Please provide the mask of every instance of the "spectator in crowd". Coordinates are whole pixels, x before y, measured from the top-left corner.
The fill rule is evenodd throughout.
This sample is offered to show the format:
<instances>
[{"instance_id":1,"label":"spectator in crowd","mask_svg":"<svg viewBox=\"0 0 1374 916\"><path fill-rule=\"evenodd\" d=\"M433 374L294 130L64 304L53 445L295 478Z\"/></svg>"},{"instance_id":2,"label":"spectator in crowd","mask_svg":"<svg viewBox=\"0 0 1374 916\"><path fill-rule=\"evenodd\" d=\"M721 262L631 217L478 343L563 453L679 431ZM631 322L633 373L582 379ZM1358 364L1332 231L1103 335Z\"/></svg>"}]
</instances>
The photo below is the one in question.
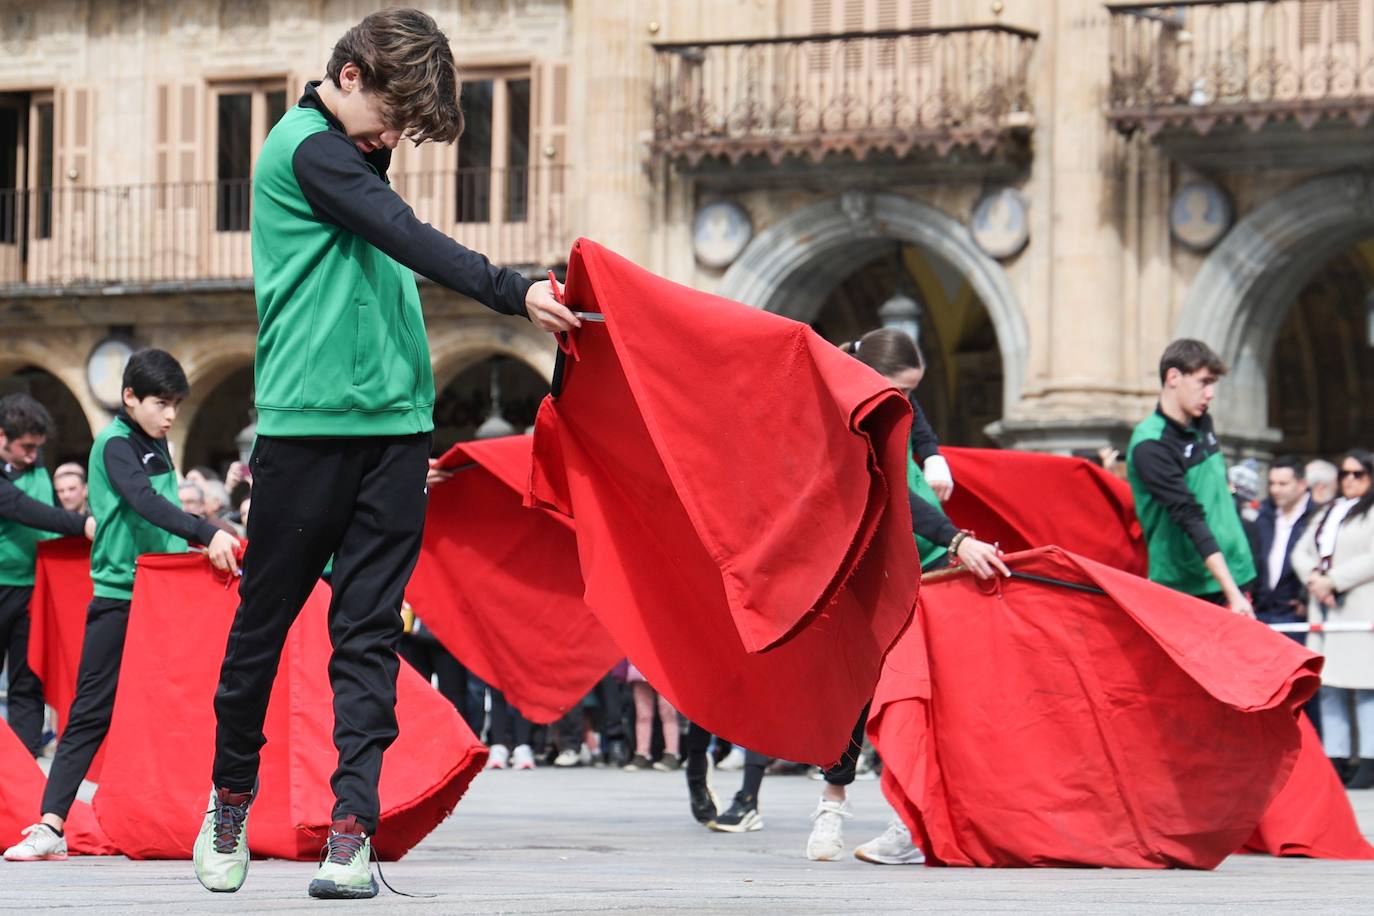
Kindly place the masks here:
<instances>
[{"instance_id":1,"label":"spectator in crowd","mask_svg":"<svg viewBox=\"0 0 1374 916\"><path fill-rule=\"evenodd\" d=\"M192 468L185 476L185 480L193 483L203 488L206 483L210 481L219 481L220 477L212 468L203 465Z\"/></svg>"},{"instance_id":2,"label":"spectator in crowd","mask_svg":"<svg viewBox=\"0 0 1374 916\"><path fill-rule=\"evenodd\" d=\"M597 761L610 766L620 767L629 760L627 737L628 733L626 693L622 679L609 672L593 688L586 697L559 720L555 728L559 751L553 762L555 767L577 767Z\"/></svg>"},{"instance_id":3,"label":"spectator in crowd","mask_svg":"<svg viewBox=\"0 0 1374 916\"><path fill-rule=\"evenodd\" d=\"M67 511L82 514L89 514L87 502L88 491L85 470L78 462L68 462L59 466L54 473L52 480L55 493L61 507Z\"/></svg>"},{"instance_id":4,"label":"spectator in crowd","mask_svg":"<svg viewBox=\"0 0 1374 916\"><path fill-rule=\"evenodd\" d=\"M249 514L251 506L251 497L246 497L241 502L239 506L238 515L239 524L246 530L248 524Z\"/></svg>"},{"instance_id":5,"label":"spectator in crowd","mask_svg":"<svg viewBox=\"0 0 1374 916\"><path fill-rule=\"evenodd\" d=\"M491 688L470 674L469 686L470 696L475 684L480 686L485 695L481 699L483 706L490 697L490 715L486 742L491 750L486 768L524 770L535 769L535 762L532 744L533 725L507 701L502 692Z\"/></svg>"},{"instance_id":6,"label":"spectator in crowd","mask_svg":"<svg viewBox=\"0 0 1374 916\"><path fill-rule=\"evenodd\" d=\"M204 519L205 514L204 495L201 486L188 478L178 486L178 497L182 510L187 513Z\"/></svg>"},{"instance_id":7,"label":"spectator in crowd","mask_svg":"<svg viewBox=\"0 0 1374 916\"><path fill-rule=\"evenodd\" d=\"M1159 364L1161 389L1157 410L1135 428L1127 450L1128 475L1147 546L1150 580L1229 608L1240 615L1253 616L1252 605L1244 590L1257 578L1253 556L1228 483L1226 468L1208 410L1219 380L1228 371L1223 360L1202 341L1181 338L1167 345Z\"/></svg>"},{"instance_id":8,"label":"spectator in crowd","mask_svg":"<svg viewBox=\"0 0 1374 916\"><path fill-rule=\"evenodd\" d=\"M1280 456L1271 463L1268 473L1268 498L1261 504L1255 527L1257 535L1256 562L1260 573L1254 601L1257 619L1267 624L1294 623L1306 620L1307 612L1303 582L1294 571L1290 563L1293 550L1301 538L1315 509L1305 481L1303 464L1294 456ZM1317 731L1321 731L1320 690L1305 703L1304 709ZM1296 642L1305 643L1306 635L1302 633L1288 633Z\"/></svg>"},{"instance_id":9,"label":"spectator in crowd","mask_svg":"<svg viewBox=\"0 0 1374 916\"><path fill-rule=\"evenodd\" d=\"M651 765L654 770L673 771L682 767L679 755L681 727L676 711L668 700L656 691L634 664L629 664L626 680L631 689L635 710L635 754L623 769L630 772L650 768L651 745L656 706L660 723L664 747L663 757Z\"/></svg>"},{"instance_id":10,"label":"spectator in crowd","mask_svg":"<svg viewBox=\"0 0 1374 916\"><path fill-rule=\"evenodd\" d=\"M1329 623L1374 623L1374 515L1369 511L1374 505L1374 454L1355 449L1342 458L1339 472L1340 496L1313 518L1293 552L1291 563L1295 572L1305 581L1309 597L1308 620ZM1367 630L1308 634L1308 648L1325 655L1321 704L1324 750L1340 771L1347 768L1355 751L1352 733L1359 733L1358 764L1345 780L1348 787L1362 789L1374 787L1374 632Z\"/></svg>"},{"instance_id":11,"label":"spectator in crowd","mask_svg":"<svg viewBox=\"0 0 1374 916\"><path fill-rule=\"evenodd\" d=\"M1336 466L1330 462L1322 459L1310 461L1306 466L1304 475L1306 480L1314 507L1320 508L1330 504L1337 495L1338 471Z\"/></svg>"},{"instance_id":12,"label":"spectator in crowd","mask_svg":"<svg viewBox=\"0 0 1374 916\"><path fill-rule=\"evenodd\" d=\"M203 496L202 502L205 519L218 528L236 536L243 534L232 522L225 517L227 507L229 503L229 494L226 485L219 480L211 479L201 485Z\"/></svg>"},{"instance_id":13,"label":"spectator in crowd","mask_svg":"<svg viewBox=\"0 0 1374 916\"><path fill-rule=\"evenodd\" d=\"M1273 461L1268 472L1268 499L1261 504L1256 522L1258 541L1257 559L1260 573L1254 605L1257 618L1264 623L1296 623L1306 618L1306 608L1303 598L1303 583L1291 567L1290 561L1293 550L1305 532L1314 507L1304 476L1304 466L1293 456L1280 456Z\"/></svg>"},{"instance_id":14,"label":"spectator in crowd","mask_svg":"<svg viewBox=\"0 0 1374 916\"><path fill-rule=\"evenodd\" d=\"M1260 479L1258 462L1253 459L1246 459L1234 465L1228 470L1227 477L1246 538L1252 562L1258 570L1261 566L1262 555L1260 549L1257 522L1260 506L1259 497Z\"/></svg>"}]
</instances>

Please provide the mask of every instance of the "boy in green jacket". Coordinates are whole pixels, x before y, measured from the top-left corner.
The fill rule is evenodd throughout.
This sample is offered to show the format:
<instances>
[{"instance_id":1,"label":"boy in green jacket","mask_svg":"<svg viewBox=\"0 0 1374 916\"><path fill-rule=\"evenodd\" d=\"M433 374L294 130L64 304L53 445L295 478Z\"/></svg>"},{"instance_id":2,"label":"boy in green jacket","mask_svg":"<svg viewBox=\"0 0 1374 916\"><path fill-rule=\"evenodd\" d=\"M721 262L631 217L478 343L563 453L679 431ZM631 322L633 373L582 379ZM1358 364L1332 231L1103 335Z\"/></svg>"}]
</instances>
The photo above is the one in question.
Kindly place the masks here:
<instances>
[{"instance_id":1,"label":"boy in green jacket","mask_svg":"<svg viewBox=\"0 0 1374 916\"><path fill-rule=\"evenodd\" d=\"M94 535L94 519L55 507L53 484L41 459L41 451L53 422L46 408L27 394L16 393L0 398L0 659L8 670L7 719L18 737L35 757L41 753L44 709L42 685L28 664L29 607L34 584L38 542L60 535Z\"/></svg>"},{"instance_id":2,"label":"boy in green jacket","mask_svg":"<svg viewBox=\"0 0 1374 916\"><path fill-rule=\"evenodd\" d=\"M1227 370L1224 361L1202 341L1181 338L1168 345L1160 360L1161 393L1156 411L1136 427L1127 449L1128 476L1147 546L1150 580L1253 617L1252 605L1243 590L1257 579L1254 561L1228 482L1226 467L1208 410L1220 378Z\"/></svg>"},{"instance_id":3,"label":"boy in green jacket","mask_svg":"<svg viewBox=\"0 0 1374 916\"><path fill-rule=\"evenodd\" d=\"M176 503L177 477L164 439L189 388L186 376L177 361L163 350L145 349L132 354L123 374L123 409L95 440L89 459L89 500L97 523L90 557L94 596L89 605L75 695L51 768L41 804L42 820L24 831L26 838L6 851L3 858L12 862L66 859L65 820L79 788L109 728L131 602L137 557L145 553L185 552L191 539L205 545L214 568L227 572L235 569L237 540L204 520L183 512Z\"/></svg>"},{"instance_id":4,"label":"boy in green jacket","mask_svg":"<svg viewBox=\"0 0 1374 916\"><path fill-rule=\"evenodd\" d=\"M333 554L330 620L337 766L331 782L336 799L324 860L308 891L317 898L374 897L370 839L381 817L377 789L383 753L398 735L394 709L403 590L417 559L426 505L435 391L415 272L505 314L527 318L549 331L567 330L579 323L554 297L549 285L500 268L421 221L385 180L391 151L400 140L451 142L461 133L457 71L447 40L430 17L416 10L392 9L369 15L337 42L327 66L327 79L309 85L299 102L272 129L261 150L254 177L251 234L259 328L255 368L258 438L250 461L255 488L240 597L216 693L217 736L210 802L193 854L197 879L211 891L236 891L247 874L245 824L256 783L267 703L288 629Z\"/></svg>"}]
</instances>

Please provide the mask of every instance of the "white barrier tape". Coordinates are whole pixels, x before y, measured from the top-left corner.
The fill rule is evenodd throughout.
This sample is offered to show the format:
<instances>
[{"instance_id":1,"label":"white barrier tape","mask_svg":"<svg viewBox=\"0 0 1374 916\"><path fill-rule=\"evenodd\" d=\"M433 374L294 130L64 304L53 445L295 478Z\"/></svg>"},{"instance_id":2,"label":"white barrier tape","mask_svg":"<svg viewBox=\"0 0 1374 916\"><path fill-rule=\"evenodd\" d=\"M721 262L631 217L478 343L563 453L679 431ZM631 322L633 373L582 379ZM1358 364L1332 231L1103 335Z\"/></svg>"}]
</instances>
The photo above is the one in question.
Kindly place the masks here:
<instances>
[{"instance_id":1,"label":"white barrier tape","mask_svg":"<svg viewBox=\"0 0 1374 916\"><path fill-rule=\"evenodd\" d=\"M1294 622L1290 623L1267 624L1277 632L1294 633L1312 632L1317 633L1348 632L1374 632L1374 622L1345 622L1319 623Z\"/></svg>"}]
</instances>

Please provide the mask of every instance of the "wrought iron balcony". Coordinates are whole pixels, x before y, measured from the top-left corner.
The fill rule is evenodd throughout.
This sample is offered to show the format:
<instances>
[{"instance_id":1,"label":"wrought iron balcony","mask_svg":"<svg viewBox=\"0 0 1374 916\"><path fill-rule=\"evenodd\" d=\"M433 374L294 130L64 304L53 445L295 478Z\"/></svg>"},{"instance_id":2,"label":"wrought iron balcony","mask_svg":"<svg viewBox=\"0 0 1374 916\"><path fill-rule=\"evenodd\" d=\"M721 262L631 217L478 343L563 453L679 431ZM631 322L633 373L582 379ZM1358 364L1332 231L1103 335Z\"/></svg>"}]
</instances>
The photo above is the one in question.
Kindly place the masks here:
<instances>
[{"instance_id":1,"label":"wrought iron balcony","mask_svg":"<svg viewBox=\"0 0 1374 916\"><path fill-rule=\"evenodd\" d=\"M987 155L1011 135L1024 135L1032 126L1027 72L1037 33L999 25L826 34L699 43L655 44L654 152L695 166L710 156L736 163L747 156L764 155L775 164L790 156L804 156L817 163L829 153L848 152L860 159L875 151L889 151L902 158L918 148L930 148L943 157L955 146L972 146Z\"/></svg>"},{"instance_id":2,"label":"wrought iron balcony","mask_svg":"<svg viewBox=\"0 0 1374 916\"><path fill-rule=\"evenodd\" d=\"M174 288L195 285L248 284L252 275L249 229L251 182L233 181L0 191L0 291L8 295L51 292L76 287ZM420 218L501 264L516 266L550 265L565 259L571 240L566 226L564 166L536 168L466 170L392 175L393 185L411 204Z\"/></svg>"},{"instance_id":3,"label":"wrought iron balcony","mask_svg":"<svg viewBox=\"0 0 1374 916\"><path fill-rule=\"evenodd\" d=\"M1374 0L1195 0L1166 4L1110 3L1112 53L1108 117L1122 131L1141 129L1150 137L1167 128L1182 128L1205 136L1220 124L1235 124L1256 132L1269 123L1290 119L1308 130L1324 118L1345 118L1362 128L1374 113Z\"/></svg>"}]
</instances>

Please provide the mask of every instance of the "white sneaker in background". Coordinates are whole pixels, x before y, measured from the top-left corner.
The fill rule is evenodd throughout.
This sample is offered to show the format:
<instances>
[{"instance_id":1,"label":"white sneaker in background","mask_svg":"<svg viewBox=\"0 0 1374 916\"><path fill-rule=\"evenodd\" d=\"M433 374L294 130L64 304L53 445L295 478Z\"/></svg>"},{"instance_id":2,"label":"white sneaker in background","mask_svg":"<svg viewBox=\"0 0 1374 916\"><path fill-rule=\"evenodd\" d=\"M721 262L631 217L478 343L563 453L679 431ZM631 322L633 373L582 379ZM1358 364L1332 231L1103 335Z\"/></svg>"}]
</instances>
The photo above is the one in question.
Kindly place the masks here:
<instances>
[{"instance_id":1,"label":"white sneaker in background","mask_svg":"<svg viewBox=\"0 0 1374 916\"><path fill-rule=\"evenodd\" d=\"M582 765L578 751L570 748L561 751L556 757L552 766L563 768L577 767Z\"/></svg>"},{"instance_id":2,"label":"white sneaker in background","mask_svg":"<svg viewBox=\"0 0 1374 916\"><path fill-rule=\"evenodd\" d=\"M809 859L819 861L831 861L836 859L843 853L843 820L853 816L847 801L837 802L822 798L811 816L813 827L807 843L807 855Z\"/></svg>"},{"instance_id":3,"label":"white sneaker in background","mask_svg":"<svg viewBox=\"0 0 1374 916\"><path fill-rule=\"evenodd\" d=\"M723 771L738 771L743 769L745 762L745 753L742 748L734 745L724 758L716 765L716 769Z\"/></svg>"},{"instance_id":4,"label":"white sneaker in background","mask_svg":"<svg viewBox=\"0 0 1374 916\"><path fill-rule=\"evenodd\" d=\"M915 845L907 826L899 819L894 819L882 835L856 848L855 857L860 860L874 864L889 865L920 864L924 862L925 857L921 849Z\"/></svg>"},{"instance_id":5,"label":"white sneaker in background","mask_svg":"<svg viewBox=\"0 0 1374 916\"><path fill-rule=\"evenodd\" d=\"M510 758L510 750L506 746L497 744L490 747L489 752L489 758L486 765L486 769L497 770L501 770L506 769Z\"/></svg>"},{"instance_id":6,"label":"white sneaker in background","mask_svg":"<svg viewBox=\"0 0 1374 916\"><path fill-rule=\"evenodd\" d=\"M61 861L68 858L66 839L46 824L39 823L30 826L21 831L25 839L4 851L4 860L14 862Z\"/></svg>"},{"instance_id":7,"label":"white sneaker in background","mask_svg":"<svg viewBox=\"0 0 1374 916\"><path fill-rule=\"evenodd\" d=\"M535 759L530 745L523 744L516 747L513 752L511 759L512 768L516 770L531 770L536 768Z\"/></svg>"}]
</instances>

